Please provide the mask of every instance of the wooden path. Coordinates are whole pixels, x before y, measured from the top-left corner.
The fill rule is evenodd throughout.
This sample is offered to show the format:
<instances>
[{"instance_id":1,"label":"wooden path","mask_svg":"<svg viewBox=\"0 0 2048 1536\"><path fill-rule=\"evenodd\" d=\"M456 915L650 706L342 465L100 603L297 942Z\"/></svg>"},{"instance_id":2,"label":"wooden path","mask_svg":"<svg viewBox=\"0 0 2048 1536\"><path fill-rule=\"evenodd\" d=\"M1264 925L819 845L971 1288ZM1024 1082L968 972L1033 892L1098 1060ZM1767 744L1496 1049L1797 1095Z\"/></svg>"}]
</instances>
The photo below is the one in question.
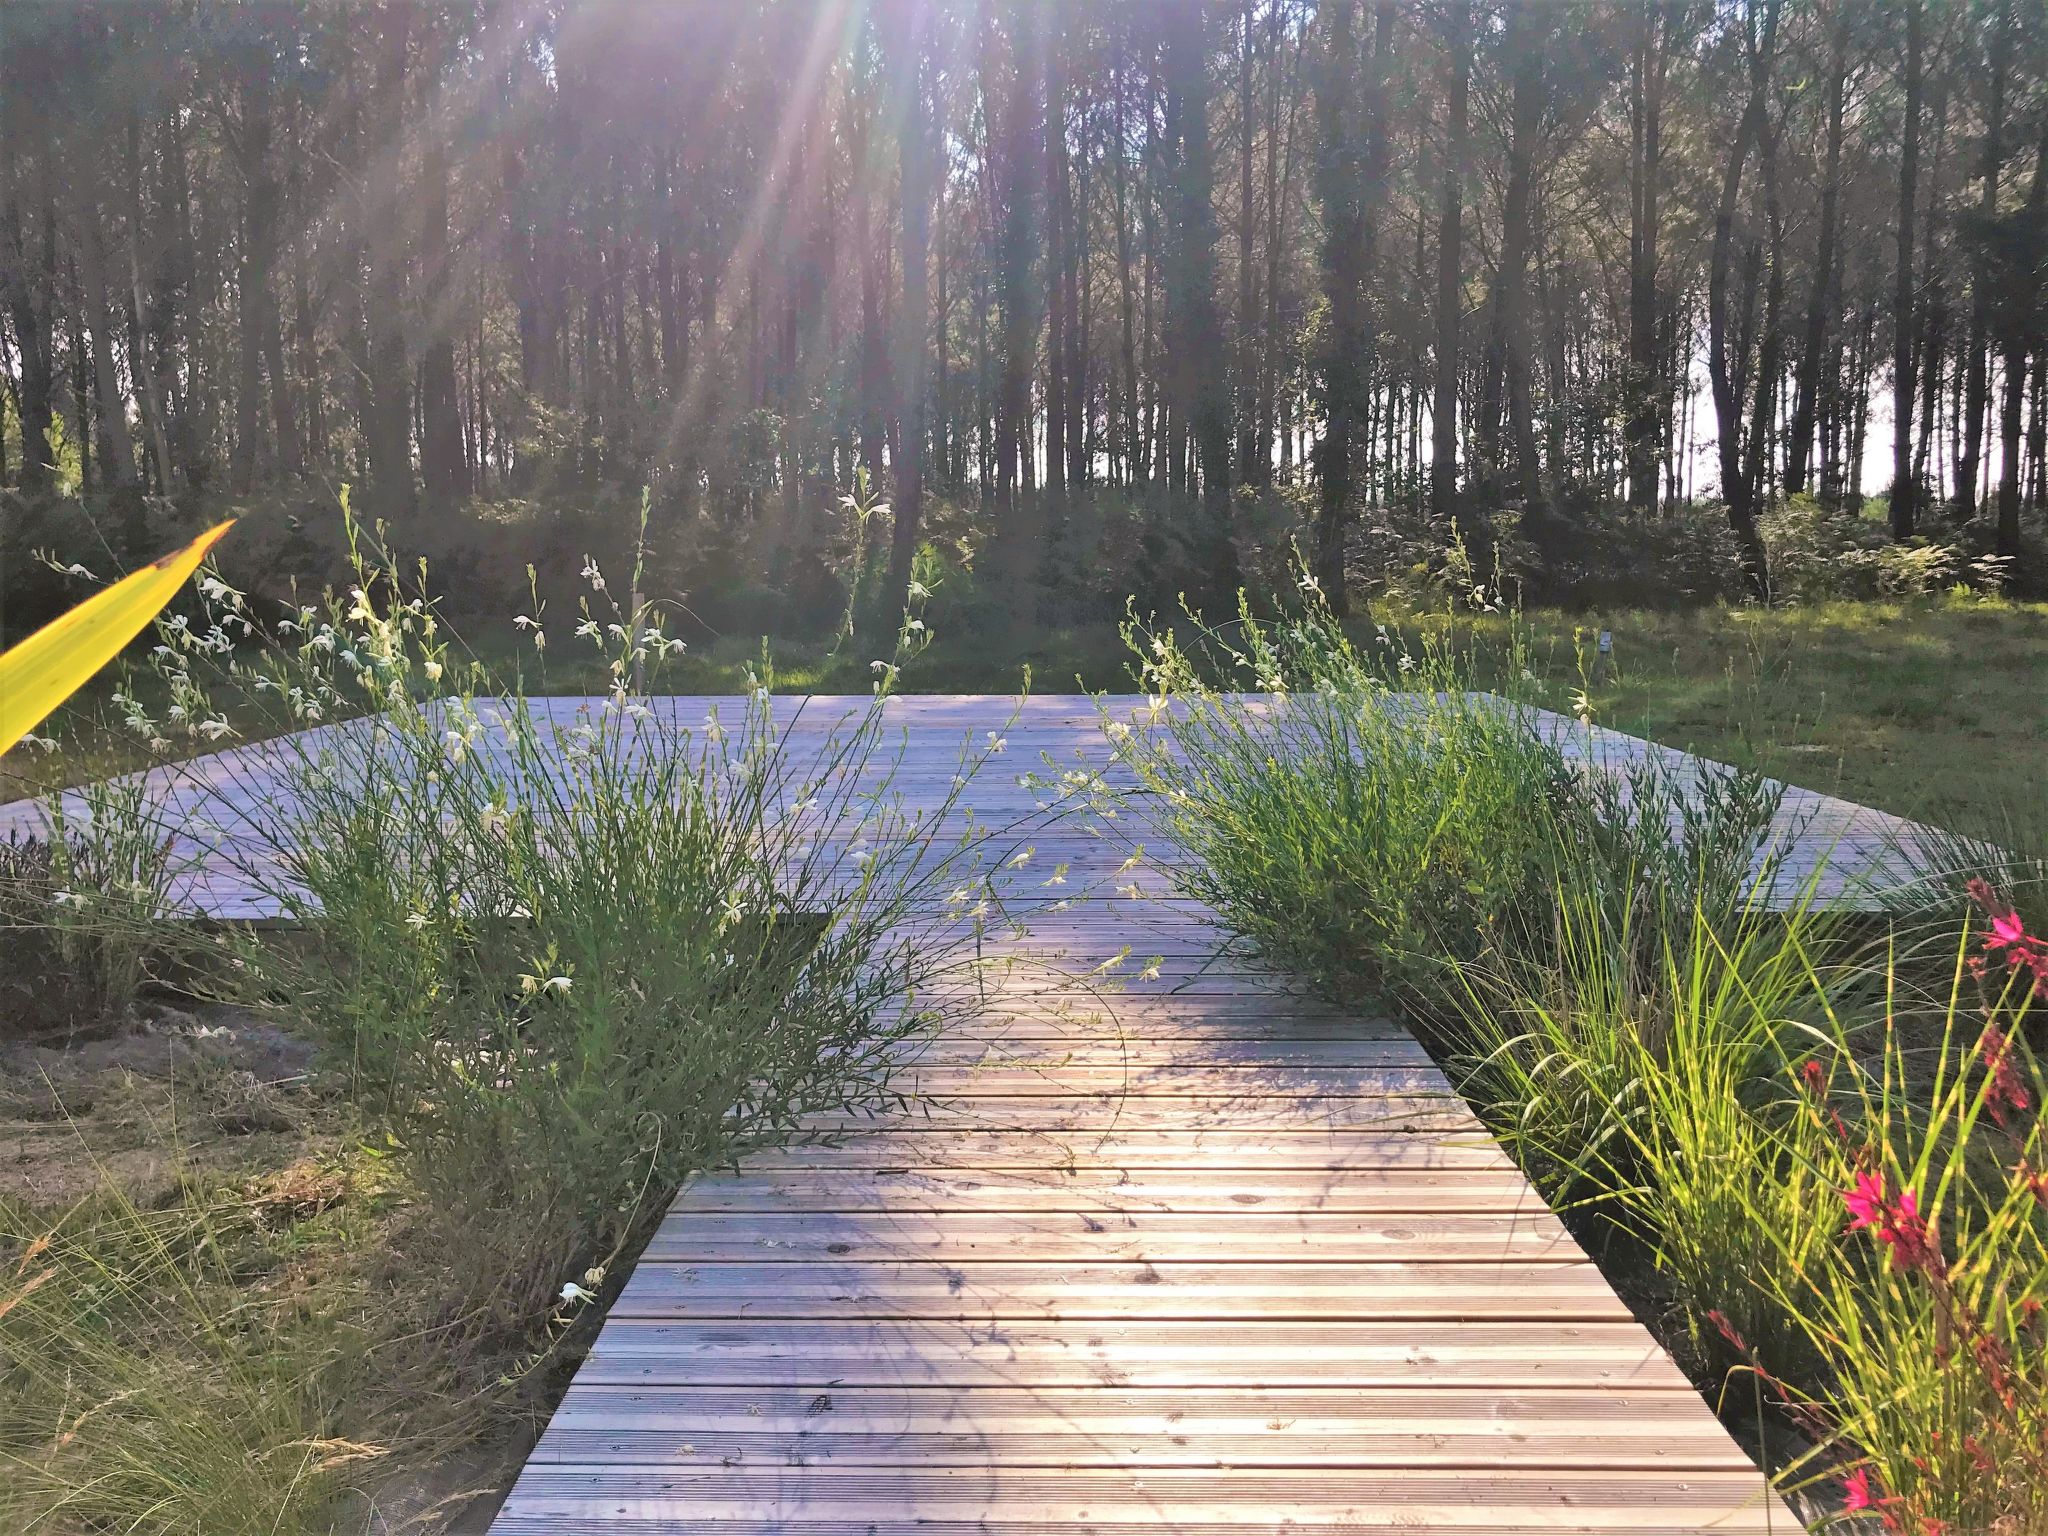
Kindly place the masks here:
<instances>
[{"instance_id":1,"label":"wooden path","mask_svg":"<svg viewBox=\"0 0 2048 1536\"><path fill-rule=\"evenodd\" d=\"M1117 894L1126 849L1070 821L1031 834L1036 868L1070 865L1065 888L1019 880L1032 920L965 1026L901 1048L911 1105L877 1123L821 1119L811 1140L689 1184L640 1261L495 1524L496 1536L757 1531L853 1536L1394 1531L1792 1532L1798 1523L1401 1026L1313 1002L1286 980L1225 957L1207 916L1140 873L1138 895ZM1007 732L1007 747L969 797L983 822L1029 818L1041 794L1017 778L1048 763L1100 768L1108 756L1092 701L1036 698L1012 725L1008 699L906 698L895 705L919 741L902 782L939 786L964 733ZM1125 835L1158 846L1130 804Z\"/></svg>"}]
</instances>

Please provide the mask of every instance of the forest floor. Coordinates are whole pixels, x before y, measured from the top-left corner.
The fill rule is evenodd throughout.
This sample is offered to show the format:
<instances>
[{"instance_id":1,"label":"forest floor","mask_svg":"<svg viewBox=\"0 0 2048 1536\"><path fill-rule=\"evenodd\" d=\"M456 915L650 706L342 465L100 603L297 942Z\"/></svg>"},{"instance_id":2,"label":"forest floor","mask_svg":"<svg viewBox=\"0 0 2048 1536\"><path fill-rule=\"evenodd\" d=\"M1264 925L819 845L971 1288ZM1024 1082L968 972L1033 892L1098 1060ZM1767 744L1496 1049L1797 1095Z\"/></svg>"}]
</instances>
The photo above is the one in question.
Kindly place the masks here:
<instances>
[{"instance_id":1,"label":"forest floor","mask_svg":"<svg viewBox=\"0 0 2048 1536\"><path fill-rule=\"evenodd\" d=\"M1454 630L1482 673L1507 666L1513 630L1548 705L1569 712L1582 689L1598 723L1906 816L1948 825L1995 825L2005 814L2048 817L2048 796L2038 776L2038 744L2048 737L2048 604L1969 599L1904 602L1837 602L1781 609L1715 607L1684 611L1573 612L1541 608L1510 617L1376 612L1356 626L1369 641L1375 619L1414 635ZM1131 656L1112 624L1030 629L976 617L937 626L935 641L907 667L902 686L912 692L1008 692L1024 686L1064 691L1129 689ZM0 759L0 801L137 765L133 743L95 728L91 694L52 733L67 743L51 756L20 749ZM864 648L778 640L771 647L778 693L866 693L872 679ZM485 663L524 670L528 690L549 693L599 692L606 683L598 665L553 658L537 669L533 651L508 630L466 637ZM697 647L664 673L664 692L739 693L762 654L759 640L730 638ZM1614 635L1610 665L1596 673L1593 646L1601 628Z\"/></svg>"}]
</instances>

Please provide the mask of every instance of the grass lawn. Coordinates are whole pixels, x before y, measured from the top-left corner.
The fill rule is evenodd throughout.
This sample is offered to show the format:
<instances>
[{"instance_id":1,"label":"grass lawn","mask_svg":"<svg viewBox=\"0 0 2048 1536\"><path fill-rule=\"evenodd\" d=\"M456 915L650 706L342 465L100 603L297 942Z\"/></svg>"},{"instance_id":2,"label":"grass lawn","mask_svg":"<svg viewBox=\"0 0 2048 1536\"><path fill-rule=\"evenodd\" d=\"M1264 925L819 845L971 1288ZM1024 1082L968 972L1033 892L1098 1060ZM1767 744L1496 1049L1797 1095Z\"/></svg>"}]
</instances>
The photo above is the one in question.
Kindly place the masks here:
<instances>
[{"instance_id":1,"label":"grass lawn","mask_svg":"<svg viewBox=\"0 0 2048 1536\"><path fill-rule=\"evenodd\" d=\"M1723 608L1578 614L1539 609L1522 615L1547 701L1563 710L1584 682L1598 722L1904 815L1939 821L1990 818L2042 805L2037 758L2048 729L2048 605L1968 600L1903 603L1836 603L1778 610ZM1048 630L990 624L941 632L905 674L910 692L1007 692L1029 681L1036 691L1128 689L1127 654L1111 624ZM67 744L52 757L19 750L0 759L0 800L136 765L132 744L91 729L109 685L102 683L55 731ZM477 656L507 674L522 669L530 691L559 693L601 692L604 674L559 640L544 662L507 630L473 637ZM773 648L778 692L866 692L871 679L864 650L855 645L834 656L821 645L779 641ZM759 643L728 638L696 649L668 670L663 687L672 692L736 693L760 655ZM1404 619L1404 630L1441 629L1449 622L1483 650L1505 641L1507 620L1431 617ZM1602 680L1588 677L1594 636L1604 626L1615 634L1612 666Z\"/></svg>"},{"instance_id":2,"label":"grass lawn","mask_svg":"<svg viewBox=\"0 0 2048 1536\"><path fill-rule=\"evenodd\" d=\"M1943 823L2048 809L2041 785L2041 749L2048 727L2048 605L1972 601L1933 604L1841 603L1782 610L1712 609L1683 614L1621 613L1584 620L1545 612L1527 616L1549 650L1545 671L1556 686L1577 687L1573 628L1608 626L1615 636L1612 676L1589 692L1599 722L1906 816Z\"/></svg>"}]
</instances>

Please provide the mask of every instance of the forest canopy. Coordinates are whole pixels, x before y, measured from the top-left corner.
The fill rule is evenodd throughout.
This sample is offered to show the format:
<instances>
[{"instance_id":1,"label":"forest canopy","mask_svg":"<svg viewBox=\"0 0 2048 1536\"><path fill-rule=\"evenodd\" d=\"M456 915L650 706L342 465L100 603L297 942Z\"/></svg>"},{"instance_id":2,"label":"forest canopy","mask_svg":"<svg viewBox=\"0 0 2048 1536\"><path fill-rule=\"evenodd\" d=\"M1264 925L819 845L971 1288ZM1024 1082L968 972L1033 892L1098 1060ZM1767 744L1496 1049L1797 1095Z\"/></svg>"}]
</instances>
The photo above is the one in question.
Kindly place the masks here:
<instances>
[{"instance_id":1,"label":"forest canopy","mask_svg":"<svg viewBox=\"0 0 2048 1536\"><path fill-rule=\"evenodd\" d=\"M1085 605L1131 590L1225 595L1296 540L1334 602L1371 575L1359 541L1393 526L1488 569L1572 570L1659 527L1713 542L1751 593L1772 580L1762 525L1787 500L1833 512L1864 542L1939 539L2024 565L2048 506L2048 21L2036 0L1304 0L405 0L344 4L170 0L13 0L0 11L0 463L11 627L49 607L29 547L136 557L224 501L278 513L263 575L305 562L310 512L345 482L402 545L445 550L477 581L634 539L641 505L674 585L780 607L846 577L835 550L859 540L899 595L925 545L975 565L976 579ZM862 468L891 515L848 531L832 510Z\"/></svg>"}]
</instances>

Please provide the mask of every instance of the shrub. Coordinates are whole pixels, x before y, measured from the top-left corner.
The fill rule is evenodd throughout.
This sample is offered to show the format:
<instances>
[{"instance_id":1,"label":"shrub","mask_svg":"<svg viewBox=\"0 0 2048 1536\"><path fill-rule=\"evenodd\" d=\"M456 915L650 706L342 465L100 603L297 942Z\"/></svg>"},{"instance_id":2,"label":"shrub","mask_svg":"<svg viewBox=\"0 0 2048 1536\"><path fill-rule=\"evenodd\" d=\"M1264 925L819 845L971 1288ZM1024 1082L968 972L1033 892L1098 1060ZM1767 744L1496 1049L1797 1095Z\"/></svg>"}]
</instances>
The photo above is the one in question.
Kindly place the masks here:
<instances>
[{"instance_id":1,"label":"shrub","mask_svg":"<svg viewBox=\"0 0 2048 1536\"><path fill-rule=\"evenodd\" d=\"M1154 728L1135 732L1114 722L1122 756L1160 803L1164 830L1185 856L1176 873L1186 889L1283 961L1327 982L1383 985L1410 996L1431 991L1444 964L1477 953L1485 933L1534 896L1551 851L1542 831L1547 808L1571 777L1561 752L1534 737L1512 703L1466 691L1458 658L1440 645L1410 653L1382 628L1372 654L1360 652L1312 590L1298 614L1267 623L1244 608L1228 634L1195 619L1192 653L1170 633L1133 620L1125 629L1145 687L1157 697ZM1275 697L1255 706L1208 679L1219 676Z\"/></svg>"},{"instance_id":2,"label":"shrub","mask_svg":"<svg viewBox=\"0 0 2048 1536\"><path fill-rule=\"evenodd\" d=\"M1773 832L1782 793L1757 777L1719 769L1679 775L1651 760L1616 775L1573 769L1511 704L1478 705L1442 653L1392 663L1412 698L1346 645L1311 590L1302 616L1201 634L1270 704L1209 687L1171 638L1134 625L1154 727L1111 727L1163 811L1177 848L1176 881L1273 956L1338 989L1362 976L1386 981L1428 1023L1453 1075L1546 1194L1621 1235L1653 1268L1698 1359L1736 1368L1807 1434L1814 1449L1781 1472L1782 1481L1835 1484L1835 1498L1903 1532L2034 1531L2047 1519L2048 1341L2048 1157L2037 1112L2044 1088L2025 1045L2030 998L2048 996L2048 941L1984 879L1985 845L1965 839L1911 900L1922 914L1964 887L1989 924L1975 955L1958 955L1930 987L1923 939L1873 950L1864 927L1813 905L1814 884L1788 893ZM1956 1000L1973 977L1985 994L1974 1023Z\"/></svg>"},{"instance_id":3,"label":"shrub","mask_svg":"<svg viewBox=\"0 0 2048 1536\"><path fill-rule=\"evenodd\" d=\"M1773 506L1761 521L1774 595L1784 600L1807 601L1831 598L1888 599L1921 596L1945 590L1960 576L1966 561L1956 545L1920 540L1894 543L1885 524L1863 518L1855 509L1823 503L1809 496L1795 496Z\"/></svg>"},{"instance_id":4,"label":"shrub","mask_svg":"<svg viewBox=\"0 0 2048 1536\"><path fill-rule=\"evenodd\" d=\"M683 1175L787 1129L808 1109L872 1102L886 1090L887 1039L924 1023L922 998L968 924L942 894L972 881L967 842L935 845L891 797L894 762L882 707L923 628L906 619L865 711L820 733L778 715L764 661L739 719L690 719L632 689L676 650L651 607L615 604L594 562L578 631L596 645L611 692L570 706L499 694L453 653L431 602L403 587L396 568L362 554L350 593L300 608L278 625L289 643L253 662L226 661L226 679L304 730L264 745L241 795L249 825L221 849L299 930L291 945L244 943L235 958L254 996L292 1014L326 1044L361 1105L390 1133L412 1187L437 1213L466 1272L450 1306L484 1334L531 1334L563 1282L629 1252ZM233 633L243 600L217 587L218 622L193 626L159 658L186 719L207 719L208 633ZM546 637L530 614L522 619L537 647Z\"/></svg>"},{"instance_id":5,"label":"shrub","mask_svg":"<svg viewBox=\"0 0 2048 1536\"><path fill-rule=\"evenodd\" d=\"M0 1038L63 1037L111 1028L141 988L182 946L164 925L178 872L171 837L154 813L139 778L91 784L67 797L50 796L43 804L51 829L48 839L11 840L0 847L0 942L9 961L0 982Z\"/></svg>"}]
</instances>

